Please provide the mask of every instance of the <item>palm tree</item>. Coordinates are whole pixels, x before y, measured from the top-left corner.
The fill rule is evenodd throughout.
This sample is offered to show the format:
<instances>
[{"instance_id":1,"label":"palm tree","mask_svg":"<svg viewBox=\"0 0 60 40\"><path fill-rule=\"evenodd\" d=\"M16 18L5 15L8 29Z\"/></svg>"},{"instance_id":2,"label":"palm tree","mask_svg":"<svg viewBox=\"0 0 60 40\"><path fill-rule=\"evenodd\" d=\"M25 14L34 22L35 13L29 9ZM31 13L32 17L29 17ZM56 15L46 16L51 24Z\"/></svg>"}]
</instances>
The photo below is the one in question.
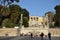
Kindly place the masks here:
<instances>
[{"instance_id":1,"label":"palm tree","mask_svg":"<svg viewBox=\"0 0 60 40\"><path fill-rule=\"evenodd\" d=\"M9 8L5 6L3 9L2 14L4 16L6 16L10 14L10 9Z\"/></svg>"},{"instance_id":2,"label":"palm tree","mask_svg":"<svg viewBox=\"0 0 60 40\"><path fill-rule=\"evenodd\" d=\"M2 12L5 13L8 11L9 13L9 8L7 7L8 5L13 3L15 1L15 2L19 2L19 0L4 0L0 0L0 2L3 7L1 10L1 14Z\"/></svg>"}]
</instances>

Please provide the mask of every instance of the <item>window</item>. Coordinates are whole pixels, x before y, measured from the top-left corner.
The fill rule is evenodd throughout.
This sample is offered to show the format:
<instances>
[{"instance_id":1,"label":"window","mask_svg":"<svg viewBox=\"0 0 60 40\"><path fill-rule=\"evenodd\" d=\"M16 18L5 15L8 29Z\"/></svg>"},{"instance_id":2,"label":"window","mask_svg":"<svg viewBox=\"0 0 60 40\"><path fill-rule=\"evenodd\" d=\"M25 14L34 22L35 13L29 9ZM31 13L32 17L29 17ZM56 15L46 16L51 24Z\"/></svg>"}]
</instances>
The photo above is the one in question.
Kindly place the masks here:
<instances>
[{"instance_id":1,"label":"window","mask_svg":"<svg viewBox=\"0 0 60 40\"><path fill-rule=\"evenodd\" d=\"M37 20L38 22L38 17L36 18Z\"/></svg>"},{"instance_id":2,"label":"window","mask_svg":"<svg viewBox=\"0 0 60 40\"><path fill-rule=\"evenodd\" d=\"M31 22L33 20L32 16L31 18Z\"/></svg>"}]
</instances>

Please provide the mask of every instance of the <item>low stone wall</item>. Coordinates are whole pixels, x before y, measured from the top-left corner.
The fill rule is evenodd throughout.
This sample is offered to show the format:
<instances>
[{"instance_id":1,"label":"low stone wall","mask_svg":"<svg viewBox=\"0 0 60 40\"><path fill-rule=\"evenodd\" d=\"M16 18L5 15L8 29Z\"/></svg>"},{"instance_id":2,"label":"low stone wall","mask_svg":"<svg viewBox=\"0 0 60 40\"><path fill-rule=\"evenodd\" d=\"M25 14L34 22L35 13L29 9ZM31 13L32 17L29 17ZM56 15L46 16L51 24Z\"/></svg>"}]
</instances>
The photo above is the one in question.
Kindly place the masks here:
<instances>
[{"instance_id":1,"label":"low stone wall","mask_svg":"<svg viewBox=\"0 0 60 40\"><path fill-rule=\"evenodd\" d=\"M48 35L48 32L51 32L52 36L60 36L60 28L56 28L52 29L54 28L49 29L45 29L35 28L22 28L20 32L25 34L31 32L35 35L38 34L38 35L42 33L42 32L46 35ZM17 29L15 28L0 28L0 36L17 36Z\"/></svg>"},{"instance_id":2,"label":"low stone wall","mask_svg":"<svg viewBox=\"0 0 60 40\"><path fill-rule=\"evenodd\" d=\"M0 36L16 36L17 32L17 29L11 28L0 28Z\"/></svg>"},{"instance_id":3,"label":"low stone wall","mask_svg":"<svg viewBox=\"0 0 60 40\"><path fill-rule=\"evenodd\" d=\"M39 34L37 35L39 35L43 32L46 36L48 32L48 29L44 29L36 28L23 28L22 30L21 28L21 33L24 33L25 34L30 32L34 34L35 35Z\"/></svg>"},{"instance_id":4,"label":"low stone wall","mask_svg":"<svg viewBox=\"0 0 60 40\"><path fill-rule=\"evenodd\" d=\"M51 32L52 36L60 36L60 28L52 28L47 30L49 31L47 32Z\"/></svg>"}]
</instances>

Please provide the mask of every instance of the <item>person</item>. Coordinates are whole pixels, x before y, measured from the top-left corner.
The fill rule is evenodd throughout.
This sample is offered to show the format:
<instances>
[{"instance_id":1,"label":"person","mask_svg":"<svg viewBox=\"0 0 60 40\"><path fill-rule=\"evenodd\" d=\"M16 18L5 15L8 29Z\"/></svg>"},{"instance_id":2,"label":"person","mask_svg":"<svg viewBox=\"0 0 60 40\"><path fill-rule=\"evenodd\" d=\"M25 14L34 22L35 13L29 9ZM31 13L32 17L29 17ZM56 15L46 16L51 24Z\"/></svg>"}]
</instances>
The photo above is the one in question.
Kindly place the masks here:
<instances>
[{"instance_id":1,"label":"person","mask_svg":"<svg viewBox=\"0 0 60 40\"><path fill-rule=\"evenodd\" d=\"M51 33L49 31L48 36L49 40L51 40Z\"/></svg>"},{"instance_id":2,"label":"person","mask_svg":"<svg viewBox=\"0 0 60 40\"><path fill-rule=\"evenodd\" d=\"M31 38L33 38L33 34L31 32Z\"/></svg>"},{"instance_id":3,"label":"person","mask_svg":"<svg viewBox=\"0 0 60 40\"><path fill-rule=\"evenodd\" d=\"M44 33L41 33L40 38L41 36L41 40L43 40Z\"/></svg>"}]
</instances>

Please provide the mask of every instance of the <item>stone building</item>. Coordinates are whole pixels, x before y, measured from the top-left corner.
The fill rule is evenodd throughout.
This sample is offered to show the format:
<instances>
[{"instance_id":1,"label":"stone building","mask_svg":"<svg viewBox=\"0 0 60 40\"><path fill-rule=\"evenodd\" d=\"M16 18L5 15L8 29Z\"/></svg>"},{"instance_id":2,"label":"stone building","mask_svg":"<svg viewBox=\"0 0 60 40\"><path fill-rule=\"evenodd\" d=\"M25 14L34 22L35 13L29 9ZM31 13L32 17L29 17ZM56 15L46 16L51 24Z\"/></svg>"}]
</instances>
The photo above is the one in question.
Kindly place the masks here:
<instances>
[{"instance_id":1,"label":"stone building","mask_svg":"<svg viewBox=\"0 0 60 40\"><path fill-rule=\"evenodd\" d=\"M29 27L36 27L45 28L49 28L54 26L53 22L54 24L53 17L54 17L54 13L50 12L48 12L44 15L46 16L39 17L41 16L30 16L29 19Z\"/></svg>"},{"instance_id":2,"label":"stone building","mask_svg":"<svg viewBox=\"0 0 60 40\"><path fill-rule=\"evenodd\" d=\"M46 14L44 17L36 16L30 16L29 19L29 27L37 27L44 28L48 28L49 26L48 20L48 16Z\"/></svg>"},{"instance_id":3,"label":"stone building","mask_svg":"<svg viewBox=\"0 0 60 40\"><path fill-rule=\"evenodd\" d=\"M43 17L35 16L30 16L29 19L29 27L38 27L43 26Z\"/></svg>"}]
</instances>

